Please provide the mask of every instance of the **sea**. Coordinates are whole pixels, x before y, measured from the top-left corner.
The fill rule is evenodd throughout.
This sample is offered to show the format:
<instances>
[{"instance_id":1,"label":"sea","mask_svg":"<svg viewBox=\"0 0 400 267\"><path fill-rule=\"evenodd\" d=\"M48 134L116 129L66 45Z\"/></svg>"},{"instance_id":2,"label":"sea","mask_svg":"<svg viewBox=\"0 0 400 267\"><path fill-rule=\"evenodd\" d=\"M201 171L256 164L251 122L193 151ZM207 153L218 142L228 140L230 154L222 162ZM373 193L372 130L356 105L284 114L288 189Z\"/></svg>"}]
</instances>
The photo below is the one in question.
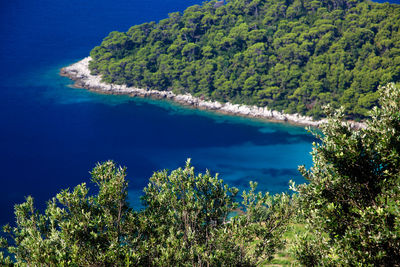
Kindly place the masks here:
<instances>
[{"instance_id":1,"label":"sea","mask_svg":"<svg viewBox=\"0 0 400 267\"><path fill-rule=\"evenodd\" d=\"M133 208L142 209L140 197L153 172L165 169L172 170L184 165L189 157L197 172L209 171L213 174L217 173L228 185L237 187L241 190L248 190L249 181L257 181L261 191L273 193L289 192L289 179L301 183L305 182L297 170L299 165L312 166L311 149L315 138L302 127L218 114L180 106L167 101L104 95L72 87L72 81L59 75L60 69L89 55L90 50L112 31L126 31L133 25L166 18L170 12L182 11L188 6L202 3L198 0L157 0L149 1L127 0L102 0L92 1L70 0L15 0L0 2L0 225L14 222L14 205L23 202L28 195L32 196L39 211L43 211L47 201L63 189L71 188L81 183L88 183L92 193L97 192L90 182L90 171L96 164L110 159L127 168L129 184L129 200Z\"/></svg>"}]
</instances>

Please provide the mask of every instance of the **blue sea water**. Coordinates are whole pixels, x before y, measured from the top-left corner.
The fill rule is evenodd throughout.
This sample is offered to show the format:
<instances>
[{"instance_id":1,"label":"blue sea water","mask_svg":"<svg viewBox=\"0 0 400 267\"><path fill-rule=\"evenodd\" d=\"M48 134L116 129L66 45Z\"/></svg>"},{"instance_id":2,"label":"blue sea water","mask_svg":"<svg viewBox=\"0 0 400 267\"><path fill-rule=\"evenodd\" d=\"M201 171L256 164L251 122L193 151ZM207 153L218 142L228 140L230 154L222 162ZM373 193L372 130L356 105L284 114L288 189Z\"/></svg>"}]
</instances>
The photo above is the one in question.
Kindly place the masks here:
<instances>
[{"instance_id":1,"label":"blue sea water","mask_svg":"<svg viewBox=\"0 0 400 267\"><path fill-rule=\"evenodd\" d=\"M373 0L373 2L382 3L387 3L396 4L400 4L400 0Z\"/></svg>"},{"instance_id":2,"label":"blue sea water","mask_svg":"<svg viewBox=\"0 0 400 267\"><path fill-rule=\"evenodd\" d=\"M112 159L128 168L129 190L130 201L134 207L140 208L139 197L153 171L183 166L189 156L199 172L208 169L213 173L218 173L229 185L246 189L250 180L258 181L260 190L275 192L288 191L288 180L304 181L297 171L297 166L303 164L310 168L311 162L310 150L313 137L301 127L226 116L181 107L168 102L143 99L134 99L123 96L107 96L71 88L71 81L58 75L59 69L82 58L112 30L125 31L135 24L165 18L169 12L182 11L185 7L201 2L197 0L155 0L151 1L117 0L80 1L76 0L45 0L39 1L16 0L0 2L0 208L0 224L13 221L13 205L24 201L24 196L31 195L35 198L37 207L42 209L47 201L62 189L71 188L80 183L90 181L89 171L97 162Z\"/></svg>"}]
</instances>

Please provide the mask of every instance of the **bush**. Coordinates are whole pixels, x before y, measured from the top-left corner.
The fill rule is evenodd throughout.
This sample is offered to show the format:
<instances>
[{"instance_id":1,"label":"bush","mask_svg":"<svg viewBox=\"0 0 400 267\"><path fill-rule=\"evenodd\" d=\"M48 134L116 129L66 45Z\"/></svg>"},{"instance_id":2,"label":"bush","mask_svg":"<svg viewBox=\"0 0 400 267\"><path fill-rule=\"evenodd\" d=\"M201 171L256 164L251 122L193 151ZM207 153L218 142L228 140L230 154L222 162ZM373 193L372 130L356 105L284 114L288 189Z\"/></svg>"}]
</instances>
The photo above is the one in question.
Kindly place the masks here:
<instances>
[{"instance_id":1,"label":"bush","mask_svg":"<svg viewBox=\"0 0 400 267\"><path fill-rule=\"evenodd\" d=\"M322 127L321 144L314 145L313 154L314 166L308 171L301 166L300 170L305 178L311 183L298 187L303 211L309 225L310 236L302 238L297 247L298 258L303 264L308 265L381 266L400 266L400 152L400 90L393 84L389 84L381 89L380 107L372 110L370 120L366 120L366 127L355 131L349 124L342 122L342 112L331 113L328 123Z\"/></svg>"},{"instance_id":2,"label":"bush","mask_svg":"<svg viewBox=\"0 0 400 267\"><path fill-rule=\"evenodd\" d=\"M11 236L8 240L1 238L1 245L13 258L0 254L0 264L11 266L148 266L199 266L208 265L253 266L265 259L271 259L277 248L282 245L281 235L286 229L289 219L293 215L294 207L292 198L284 194L273 196L267 194L255 193L256 184L251 183L251 191L242 193L243 201L241 205L235 200L238 189L229 187L221 180L209 173L196 175L188 159L185 167L170 172L164 171L154 173L144 191L143 201L144 209L137 212L131 209L127 200L127 185L125 168L118 167L111 161L99 164L92 170L92 180L98 187L98 193L92 196L88 195L88 189L85 184L78 185L73 191L64 190L49 202L43 215L35 210L32 197L27 197L26 202L15 206L16 227L5 226L3 230Z\"/></svg>"}]
</instances>

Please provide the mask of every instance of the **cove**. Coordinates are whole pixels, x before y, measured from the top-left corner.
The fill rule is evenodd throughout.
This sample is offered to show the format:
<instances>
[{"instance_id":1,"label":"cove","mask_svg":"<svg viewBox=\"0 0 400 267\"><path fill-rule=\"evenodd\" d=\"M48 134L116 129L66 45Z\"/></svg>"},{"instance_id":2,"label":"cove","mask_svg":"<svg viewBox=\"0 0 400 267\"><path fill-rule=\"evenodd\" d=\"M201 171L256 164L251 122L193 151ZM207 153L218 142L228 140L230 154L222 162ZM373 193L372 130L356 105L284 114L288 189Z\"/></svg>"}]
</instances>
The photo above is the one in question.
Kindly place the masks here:
<instances>
[{"instance_id":1,"label":"cove","mask_svg":"<svg viewBox=\"0 0 400 267\"><path fill-rule=\"evenodd\" d=\"M120 0L116 1L100 0L94 3L74 0L42 1L40 5L28 0L19 0L0 4L0 88L0 183L0 224L13 221L13 205L24 201L24 196L33 195L37 208L42 209L47 201L62 189L71 188L82 182L89 183L89 171L99 162L111 159L128 168L129 196L133 207L140 208L139 198L143 188L154 171L167 168L171 170L184 165L185 160L190 157L197 171L209 170L213 173L220 173L220 177L230 185L246 189L250 180L259 182L259 189L273 193L287 191L289 179L304 182L297 171L297 166L302 164L311 167L311 144L315 139L301 127L222 115L209 112L195 110L164 101L96 94L84 90L71 88L72 81L59 75L59 69L82 58L112 30L126 31L132 25L166 17L169 12L182 11L187 7L201 1L157 0L151 2Z\"/></svg>"}]
</instances>

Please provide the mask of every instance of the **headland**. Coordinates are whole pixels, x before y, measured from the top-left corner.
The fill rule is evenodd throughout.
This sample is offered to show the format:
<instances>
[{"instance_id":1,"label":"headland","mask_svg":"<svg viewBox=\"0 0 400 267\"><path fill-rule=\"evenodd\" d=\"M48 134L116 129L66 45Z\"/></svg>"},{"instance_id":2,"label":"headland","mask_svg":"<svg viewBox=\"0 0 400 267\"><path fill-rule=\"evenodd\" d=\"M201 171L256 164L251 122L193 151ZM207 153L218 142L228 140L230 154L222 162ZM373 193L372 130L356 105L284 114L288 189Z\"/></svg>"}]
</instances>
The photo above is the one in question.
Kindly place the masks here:
<instances>
[{"instance_id":1,"label":"headland","mask_svg":"<svg viewBox=\"0 0 400 267\"><path fill-rule=\"evenodd\" d=\"M287 114L283 112L268 109L268 107L261 107L228 103L230 102L223 103L216 101L204 100L189 94L176 94L171 91L163 91L130 87L125 85L109 84L101 81L101 75L93 75L90 73L89 64L91 57L87 57L67 67L61 69L60 74L69 78L75 81L74 87L89 89L88 90L101 93L109 94L128 95L132 97L145 97L157 99L167 99L183 105L190 106L200 109L213 111L225 114L254 118L264 119L275 122L285 122L297 125L317 127L326 121L326 119L319 120L315 120L311 117L305 116L298 114ZM351 122L352 127L357 128L364 127L364 123Z\"/></svg>"}]
</instances>

